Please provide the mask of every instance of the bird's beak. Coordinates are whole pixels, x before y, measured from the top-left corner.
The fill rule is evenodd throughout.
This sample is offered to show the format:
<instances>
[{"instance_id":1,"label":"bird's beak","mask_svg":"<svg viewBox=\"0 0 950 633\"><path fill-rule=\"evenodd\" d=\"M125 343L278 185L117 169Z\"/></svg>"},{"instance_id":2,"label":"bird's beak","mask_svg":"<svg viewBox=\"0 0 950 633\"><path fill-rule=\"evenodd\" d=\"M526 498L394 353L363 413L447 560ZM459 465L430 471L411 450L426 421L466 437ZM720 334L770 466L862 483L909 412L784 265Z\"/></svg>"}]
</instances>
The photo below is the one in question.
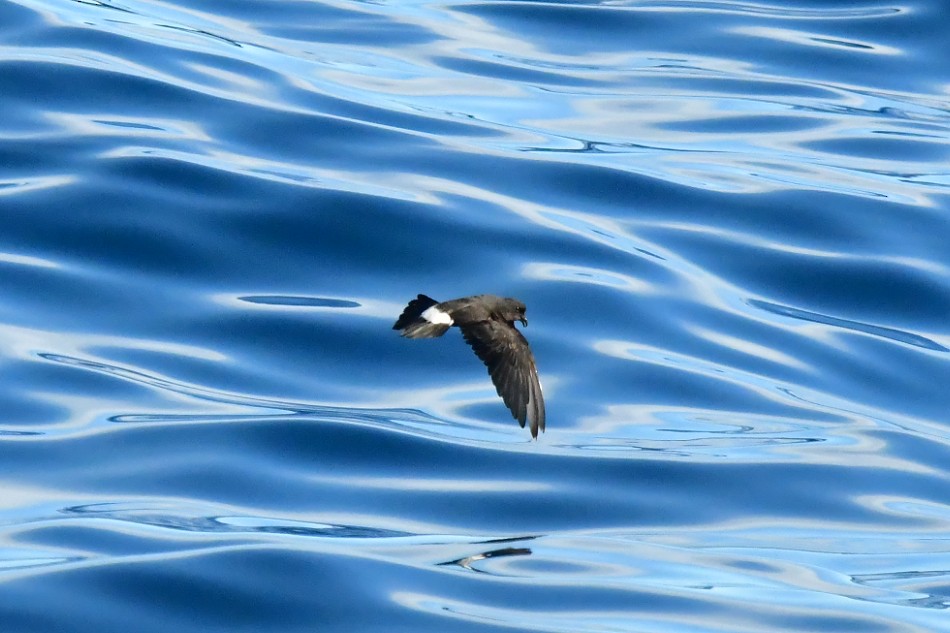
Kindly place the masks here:
<instances>
[{"instance_id":1,"label":"bird's beak","mask_svg":"<svg viewBox=\"0 0 950 633\"><path fill-rule=\"evenodd\" d=\"M523 326L526 327L528 326L528 320L524 317L523 316L520 320Z\"/></svg>"}]
</instances>

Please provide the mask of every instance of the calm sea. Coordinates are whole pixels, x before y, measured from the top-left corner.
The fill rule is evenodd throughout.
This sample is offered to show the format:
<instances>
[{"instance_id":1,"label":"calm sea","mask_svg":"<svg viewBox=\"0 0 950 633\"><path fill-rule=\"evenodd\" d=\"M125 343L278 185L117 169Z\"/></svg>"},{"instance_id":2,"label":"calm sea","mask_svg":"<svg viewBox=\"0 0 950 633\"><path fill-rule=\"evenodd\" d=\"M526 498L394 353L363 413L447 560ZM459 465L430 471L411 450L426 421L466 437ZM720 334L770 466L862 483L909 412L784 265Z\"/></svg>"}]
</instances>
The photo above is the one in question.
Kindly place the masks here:
<instances>
[{"instance_id":1,"label":"calm sea","mask_svg":"<svg viewBox=\"0 0 950 633\"><path fill-rule=\"evenodd\" d=\"M417 2L9 0L0 4L0 629L3 633L338 632L930 633L950 630L950 4L946 2L665 0ZM480 362L455 330L436 341L403 340L390 327L404 305L419 292L444 300L480 293L517 297L528 305L528 329L547 398L548 429L537 442L509 416Z\"/></svg>"}]
</instances>

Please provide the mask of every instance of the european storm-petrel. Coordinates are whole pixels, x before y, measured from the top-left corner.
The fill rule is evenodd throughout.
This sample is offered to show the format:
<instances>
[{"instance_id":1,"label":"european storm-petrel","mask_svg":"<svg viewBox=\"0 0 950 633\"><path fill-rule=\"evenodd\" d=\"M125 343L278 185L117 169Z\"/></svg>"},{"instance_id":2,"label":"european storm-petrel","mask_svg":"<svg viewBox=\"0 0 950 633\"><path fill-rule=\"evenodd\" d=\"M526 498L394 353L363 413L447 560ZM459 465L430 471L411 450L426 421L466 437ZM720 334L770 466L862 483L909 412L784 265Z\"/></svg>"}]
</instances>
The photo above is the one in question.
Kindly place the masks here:
<instances>
[{"instance_id":1,"label":"european storm-petrel","mask_svg":"<svg viewBox=\"0 0 950 633\"><path fill-rule=\"evenodd\" d=\"M527 327L526 306L518 300L490 295L478 295L439 303L427 296L421 294L408 304L392 328L408 338L433 338L441 336L453 325L459 327L465 340L487 367L498 394L523 428L527 420L533 438L545 429L545 407L535 362L527 341L513 324L517 320Z\"/></svg>"}]
</instances>

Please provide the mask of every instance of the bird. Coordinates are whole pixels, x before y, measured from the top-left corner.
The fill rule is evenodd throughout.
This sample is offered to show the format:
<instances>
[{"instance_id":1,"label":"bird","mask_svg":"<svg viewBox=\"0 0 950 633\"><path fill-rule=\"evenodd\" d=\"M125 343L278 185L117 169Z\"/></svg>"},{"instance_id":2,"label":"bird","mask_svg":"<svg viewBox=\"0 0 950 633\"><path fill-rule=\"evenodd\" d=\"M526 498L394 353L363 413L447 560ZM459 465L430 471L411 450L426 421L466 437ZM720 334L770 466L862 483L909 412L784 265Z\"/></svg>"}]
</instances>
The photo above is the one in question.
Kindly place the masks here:
<instances>
[{"instance_id":1,"label":"bird","mask_svg":"<svg viewBox=\"0 0 950 633\"><path fill-rule=\"evenodd\" d=\"M410 301L393 326L393 330L400 330L402 336L411 339L440 337L452 326L460 328L463 337L486 367L498 394L523 429L528 422L532 438L536 439L539 431L545 431L545 405L535 361L527 340L515 326L513 321L519 321L526 327L528 322L525 316L526 306L520 300L484 294L440 302L420 293L415 300Z\"/></svg>"}]
</instances>

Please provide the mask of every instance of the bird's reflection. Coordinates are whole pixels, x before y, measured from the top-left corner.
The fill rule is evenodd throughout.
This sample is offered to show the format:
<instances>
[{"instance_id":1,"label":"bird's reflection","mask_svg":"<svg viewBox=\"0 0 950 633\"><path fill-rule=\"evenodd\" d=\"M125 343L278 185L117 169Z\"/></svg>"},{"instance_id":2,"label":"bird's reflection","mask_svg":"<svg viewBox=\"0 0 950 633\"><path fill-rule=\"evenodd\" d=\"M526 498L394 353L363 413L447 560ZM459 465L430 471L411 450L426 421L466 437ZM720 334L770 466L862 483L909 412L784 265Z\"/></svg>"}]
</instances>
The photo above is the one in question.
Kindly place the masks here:
<instances>
[{"instance_id":1,"label":"bird's reflection","mask_svg":"<svg viewBox=\"0 0 950 633\"><path fill-rule=\"evenodd\" d=\"M515 556L524 556L533 554L531 548L519 548L509 547L484 552L461 558L456 560L440 563L441 566L455 565L467 570L480 573L488 573L483 570L477 568L472 565L486 559Z\"/></svg>"}]
</instances>

